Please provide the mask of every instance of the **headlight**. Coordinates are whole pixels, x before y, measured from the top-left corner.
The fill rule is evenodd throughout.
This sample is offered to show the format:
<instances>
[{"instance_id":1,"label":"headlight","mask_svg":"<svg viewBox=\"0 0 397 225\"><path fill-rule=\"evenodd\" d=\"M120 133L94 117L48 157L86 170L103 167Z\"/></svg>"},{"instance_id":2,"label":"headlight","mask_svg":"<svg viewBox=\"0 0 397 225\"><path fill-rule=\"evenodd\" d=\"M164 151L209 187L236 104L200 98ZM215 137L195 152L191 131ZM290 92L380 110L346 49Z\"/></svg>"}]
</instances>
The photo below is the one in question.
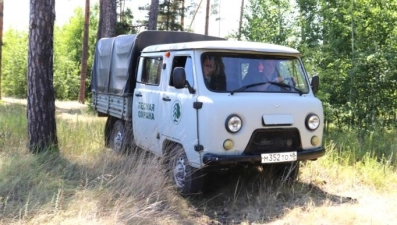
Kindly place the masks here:
<instances>
[{"instance_id":1,"label":"headlight","mask_svg":"<svg viewBox=\"0 0 397 225\"><path fill-rule=\"evenodd\" d=\"M228 132L235 133L239 131L241 129L242 125L242 121L240 117L236 115L231 115L226 119L225 126Z\"/></svg>"},{"instance_id":2,"label":"headlight","mask_svg":"<svg viewBox=\"0 0 397 225\"><path fill-rule=\"evenodd\" d=\"M320 123L320 119L317 115L313 114L310 114L306 117L305 124L307 128L308 129L312 131L317 129L319 127Z\"/></svg>"}]
</instances>

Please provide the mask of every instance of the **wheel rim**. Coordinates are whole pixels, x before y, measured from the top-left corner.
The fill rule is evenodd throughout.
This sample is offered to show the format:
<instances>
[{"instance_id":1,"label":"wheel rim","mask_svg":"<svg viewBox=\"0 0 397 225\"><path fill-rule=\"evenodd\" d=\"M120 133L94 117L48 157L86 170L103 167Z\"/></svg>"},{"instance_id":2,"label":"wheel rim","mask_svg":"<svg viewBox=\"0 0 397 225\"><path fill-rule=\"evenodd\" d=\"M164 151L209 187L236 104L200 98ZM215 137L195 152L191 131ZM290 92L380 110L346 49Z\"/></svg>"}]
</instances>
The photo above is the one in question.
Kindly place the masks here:
<instances>
[{"instance_id":1,"label":"wheel rim","mask_svg":"<svg viewBox=\"0 0 397 225\"><path fill-rule=\"evenodd\" d=\"M186 173L186 169L185 160L181 157L179 157L175 164L173 171L173 173L174 179L178 188L183 188L185 185Z\"/></svg>"},{"instance_id":2,"label":"wheel rim","mask_svg":"<svg viewBox=\"0 0 397 225\"><path fill-rule=\"evenodd\" d=\"M119 152L121 150L122 140L123 142L123 137L121 131L118 131L114 137L113 142L114 147L113 145L113 147L116 152Z\"/></svg>"}]
</instances>

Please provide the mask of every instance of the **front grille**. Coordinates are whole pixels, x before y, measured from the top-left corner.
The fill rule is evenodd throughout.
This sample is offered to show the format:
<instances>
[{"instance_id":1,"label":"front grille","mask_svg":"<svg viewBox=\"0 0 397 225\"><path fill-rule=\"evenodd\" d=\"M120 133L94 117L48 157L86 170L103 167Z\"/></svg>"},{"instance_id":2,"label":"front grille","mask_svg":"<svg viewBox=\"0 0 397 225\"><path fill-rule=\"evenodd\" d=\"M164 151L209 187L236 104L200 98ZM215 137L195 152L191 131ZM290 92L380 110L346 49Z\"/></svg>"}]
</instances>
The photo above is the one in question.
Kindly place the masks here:
<instances>
[{"instance_id":1,"label":"front grille","mask_svg":"<svg viewBox=\"0 0 397 225\"><path fill-rule=\"evenodd\" d=\"M244 152L245 155L257 155L263 153L288 152L291 151L297 151L301 146L299 131L296 129L260 129L262 130L257 130L253 133L247 146Z\"/></svg>"}]
</instances>

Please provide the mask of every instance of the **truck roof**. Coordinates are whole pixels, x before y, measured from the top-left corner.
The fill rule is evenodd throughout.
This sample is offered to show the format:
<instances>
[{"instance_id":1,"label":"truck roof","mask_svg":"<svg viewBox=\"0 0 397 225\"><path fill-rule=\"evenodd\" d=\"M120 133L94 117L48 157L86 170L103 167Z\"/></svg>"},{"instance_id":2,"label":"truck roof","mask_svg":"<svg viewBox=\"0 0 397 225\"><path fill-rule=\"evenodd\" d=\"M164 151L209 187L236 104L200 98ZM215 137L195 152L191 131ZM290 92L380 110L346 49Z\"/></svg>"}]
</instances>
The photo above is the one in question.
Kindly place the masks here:
<instances>
[{"instance_id":1,"label":"truck roof","mask_svg":"<svg viewBox=\"0 0 397 225\"><path fill-rule=\"evenodd\" d=\"M144 31L137 34L130 34L120 35L116 37L103 38L98 41L96 46L91 81L91 91L101 93L107 93L117 95L127 95L132 93L135 87L135 70L138 64L137 60L141 53L142 49L148 46L161 44L182 42L197 41L224 40L223 38L187 32L177 31Z\"/></svg>"},{"instance_id":2,"label":"truck roof","mask_svg":"<svg viewBox=\"0 0 397 225\"><path fill-rule=\"evenodd\" d=\"M300 56L300 52L296 49L280 45L266 43L243 41L235 41L219 40L214 41L202 41L188 42L168 44L162 44L149 46L144 48L142 52L151 52L176 50L200 50L198 49L207 50L220 50L241 51L250 52L273 53L277 53Z\"/></svg>"}]
</instances>

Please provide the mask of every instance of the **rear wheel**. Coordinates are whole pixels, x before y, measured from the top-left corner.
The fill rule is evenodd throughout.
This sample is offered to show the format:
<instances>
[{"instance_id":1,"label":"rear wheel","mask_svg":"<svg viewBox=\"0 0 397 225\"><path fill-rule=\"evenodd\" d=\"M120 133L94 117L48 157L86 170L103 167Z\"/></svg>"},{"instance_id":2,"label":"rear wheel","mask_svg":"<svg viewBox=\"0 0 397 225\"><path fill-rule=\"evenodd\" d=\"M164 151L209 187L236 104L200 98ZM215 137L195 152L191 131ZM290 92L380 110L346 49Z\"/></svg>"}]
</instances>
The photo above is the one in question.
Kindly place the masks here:
<instances>
[{"instance_id":1,"label":"rear wheel","mask_svg":"<svg viewBox=\"0 0 397 225\"><path fill-rule=\"evenodd\" d=\"M109 147L115 152L119 154L123 154L128 152L128 150L131 146L130 147L130 142L132 142L132 135L131 128L127 125L126 127L122 120L117 120L114 124L110 136L109 143Z\"/></svg>"},{"instance_id":2,"label":"rear wheel","mask_svg":"<svg viewBox=\"0 0 397 225\"><path fill-rule=\"evenodd\" d=\"M110 144L111 140L110 142L113 126L114 122L117 121L117 120L112 117L109 116L107 119L105 126L104 132L104 136L105 146L109 148L111 147Z\"/></svg>"},{"instance_id":3,"label":"rear wheel","mask_svg":"<svg viewBox=\"0 0 397 225\"><path fill-rule=\"evenodd\" d=\"M183 148L179 145L175 145L171 150L170 154L172 155L170 161L169 161L171 177L173 182L176 186L178 193L185 195L193 195L201 193L204 181L204 173L199 169L194 168L190 166L185 152Z\"/></svg>"}]
</instances>

